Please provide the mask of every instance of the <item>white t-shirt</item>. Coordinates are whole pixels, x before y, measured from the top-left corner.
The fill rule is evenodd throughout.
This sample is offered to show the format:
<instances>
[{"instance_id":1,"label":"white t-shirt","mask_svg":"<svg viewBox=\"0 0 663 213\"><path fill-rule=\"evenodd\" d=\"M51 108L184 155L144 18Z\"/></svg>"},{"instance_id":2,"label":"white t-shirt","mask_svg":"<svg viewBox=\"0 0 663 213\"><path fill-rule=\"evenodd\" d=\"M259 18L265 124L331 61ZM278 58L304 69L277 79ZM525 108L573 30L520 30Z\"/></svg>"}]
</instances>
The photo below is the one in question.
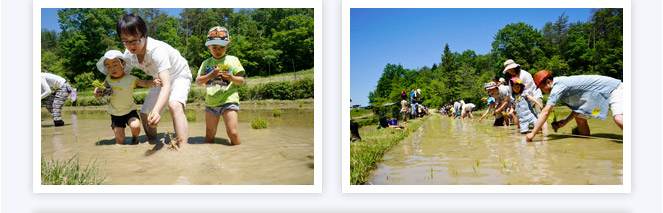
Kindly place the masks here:
<instances>
[{"instance_id":1,"label":"white t-shirt","mask_svg":"<svg viewBox=\"0 0 663 213\"><path fill-rule=\"evenodd\" d=\"M538 89L533 81L533 79L532 75L528 72L524 70L521 70L519 77L521 79L522 83L525 87L522 94L525 96L537 98L542 98L542 93L540 89Z\"/></svg>"},{"instance_id":2,"label":"white t-shirt","mask_svg":"<svg viewBox=\"0 0 663 213\"><path fill-rule=\"evenodd\" d=\"M41 73L41 91L42 89L41 97L42 99L47 96L52 92L50 88L54 88L57 89L65 85L66 81L67 80L57 75L52 74L48 73Z\"/></svg>"},{"instance_id":3,"label":"white t-shirt","mask_svg":"<svg viewBox=\"0 0 663 213\"><path fill-rule=\"evenodd\" d=\"M146 47L146 52L142 65L138 60L137 56L128 50L125 50L124 57L128 62L127 66L132 66L143 70L146 74L150 75L155 79L159 77L158 73L166 70L170 70L170 78L171 82L179 78L186 78L190 80L193 78L186 59L182 57L179 51L165 43L148 37Z\"/></svg>"},{"instance_id":4,"label":"white t-shirt","mask_svg":"<svg viewBox=\"0 0 663 213\"><path fill-rule=\"evenodd\" d=\"M471 103L466 103L468 104L464 104L462 108L463 111L469 112L470 110L471 109L475 107L475 105Z\"/></svg>"}]
</instances>

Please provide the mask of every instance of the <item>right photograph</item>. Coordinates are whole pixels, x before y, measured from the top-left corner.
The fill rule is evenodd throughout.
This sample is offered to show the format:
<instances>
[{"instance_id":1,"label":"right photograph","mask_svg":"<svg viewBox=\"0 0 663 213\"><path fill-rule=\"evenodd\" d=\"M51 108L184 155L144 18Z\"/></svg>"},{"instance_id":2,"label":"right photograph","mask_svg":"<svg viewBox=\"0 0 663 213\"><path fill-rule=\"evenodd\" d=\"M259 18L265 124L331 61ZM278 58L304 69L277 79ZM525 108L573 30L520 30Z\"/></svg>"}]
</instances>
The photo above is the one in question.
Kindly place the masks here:
<instances>
[{"instance_id":1,"label":"right photograph","mask_svg":"<svg viewBox=\"0 0 663 213\"><path fill-rule=\"evenodd\" d=\"M631 60L625 60L625 47L630 58L630 37L625 46L624 35L630 33L630 26L624 26L625 8L350 8L345 24L349 24L349 63L343 67L349 70L349 90L344 93L345 108L344 133L349 169L346 177L350 185L601 185L630 185L630 130L624 122L630 113L630 74L623 75Z\"/></svg>"}]
</instances>

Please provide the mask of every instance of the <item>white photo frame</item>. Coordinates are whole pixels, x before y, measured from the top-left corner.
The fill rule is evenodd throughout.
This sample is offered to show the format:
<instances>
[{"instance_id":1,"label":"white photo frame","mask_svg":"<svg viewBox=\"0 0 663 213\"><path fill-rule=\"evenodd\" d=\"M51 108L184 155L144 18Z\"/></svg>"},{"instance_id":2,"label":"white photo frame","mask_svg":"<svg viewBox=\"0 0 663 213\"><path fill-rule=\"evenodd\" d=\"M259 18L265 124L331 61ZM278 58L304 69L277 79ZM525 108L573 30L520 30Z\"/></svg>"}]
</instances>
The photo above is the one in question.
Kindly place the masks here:
<instances>
[{"instance_id":1,"label":"white photo frame","mask_svg":"<svg viewBox=\"0 0 663 213\"><path fill-rule=\"evenodd\" d=\"M624 94L631 94L631 0L619 0L597 1L592 2L567 0L555 1L536 1L516 0L498 1L482 0L460 1L423 1L419 0L409 1L405 4L401 1L390 0L377 2L344 0L342 7L342 86L342 167L342 193L631 193L631 95L624 95L624 107L623 150L623 180L622 185L480 185L350 185L350 178L350 111L350 63L350 36L351 32L350 20L352 8L624 8L623 23L623 40L624 44L623 53L624 78L623 82Z\"/></svg>"},{"instance_id":2,"label":"white photo frame","mask_svg":"<svg viewBox=\"0 0 663 213\"><path fill-rule=\"evenodd\" d=\"M33 81L32 91L33 97L32 113L33 131L33 170L33 193L40 193L322 193L322 187L322 74L323 70L322 63L322 0L294 0L278 1L258 0L236 1L158 1L154 0L144 1L136 1L124 0L108 2L96 1L68 0L57 1L35 0L33 7ZM313 185L307 185L93 185L76 185L72 186L52 185L41 185L40 164L41 149L40 104L40 81L38 76L40 72L41 50L40 34L41 30L41 8L107 8L116 7L120 5L135 8L209 8L213 7L226 8L314 8L314 14L314 102L314 158Z\"/></svg>"}]
</instances>

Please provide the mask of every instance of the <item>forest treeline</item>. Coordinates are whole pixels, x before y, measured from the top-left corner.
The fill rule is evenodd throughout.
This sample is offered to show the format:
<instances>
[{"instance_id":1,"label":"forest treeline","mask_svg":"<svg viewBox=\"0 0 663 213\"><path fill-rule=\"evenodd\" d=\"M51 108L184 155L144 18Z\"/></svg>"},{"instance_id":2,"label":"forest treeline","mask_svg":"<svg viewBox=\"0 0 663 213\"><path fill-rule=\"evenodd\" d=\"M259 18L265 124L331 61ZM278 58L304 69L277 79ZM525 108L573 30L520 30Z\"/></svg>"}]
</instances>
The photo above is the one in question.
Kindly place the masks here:
<instances>
[{"instance_id":1,"label":"forest treeline","mask_svg":"<svg viewBox=\"0 0 663 213\"><path fill-rule=\"evenodd\" d=\"M64 77L76 87L83 89L91 88L90 82L95 79L103 79L103 74L97 71L96 62L108 50L114 49L123 51L125 49L116 33L116 22L122 15L130 12L140 15L148 24L148 36L169 44L179 51L187 60L195 79L200 63L212 55L204 44L208 30L216 25L228 28L231 38L231 44L227 54L237 56L245 69L248 76L264 76L313 68L314 34L313 8L274 8L240 9L225 8L221 9L189 8L182 9L178 17L171 16L161 9L85 8L72 8L70 9L58 9L58 21L61 31L41 29L41 69ZM131 73L143 79L149 78L143 72L135 70Z\"/></svg>"}]
</instances>

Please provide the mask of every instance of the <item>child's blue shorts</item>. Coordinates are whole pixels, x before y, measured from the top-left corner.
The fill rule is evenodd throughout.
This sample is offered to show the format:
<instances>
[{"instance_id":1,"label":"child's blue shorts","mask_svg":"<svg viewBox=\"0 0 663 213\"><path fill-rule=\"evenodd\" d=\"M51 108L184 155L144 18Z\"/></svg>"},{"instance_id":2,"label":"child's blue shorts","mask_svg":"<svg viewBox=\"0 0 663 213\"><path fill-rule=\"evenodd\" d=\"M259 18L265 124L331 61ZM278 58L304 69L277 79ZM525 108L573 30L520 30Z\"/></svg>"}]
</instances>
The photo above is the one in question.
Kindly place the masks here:
<instances>
[{"instance_id":1,"label":"child's blue shorts","mask_svg":"<svg viewBox=\"0 0 663 213\"><path fill-rule=\"evenodd\" d=\"M222 115L227 110L232 110L239 111L239 105L236 103L229 103L214 107L210 107L206 106L205 109L206 112L210 112L211 113L215 116L218 117Z\"/></svg>"}]
</instances>

